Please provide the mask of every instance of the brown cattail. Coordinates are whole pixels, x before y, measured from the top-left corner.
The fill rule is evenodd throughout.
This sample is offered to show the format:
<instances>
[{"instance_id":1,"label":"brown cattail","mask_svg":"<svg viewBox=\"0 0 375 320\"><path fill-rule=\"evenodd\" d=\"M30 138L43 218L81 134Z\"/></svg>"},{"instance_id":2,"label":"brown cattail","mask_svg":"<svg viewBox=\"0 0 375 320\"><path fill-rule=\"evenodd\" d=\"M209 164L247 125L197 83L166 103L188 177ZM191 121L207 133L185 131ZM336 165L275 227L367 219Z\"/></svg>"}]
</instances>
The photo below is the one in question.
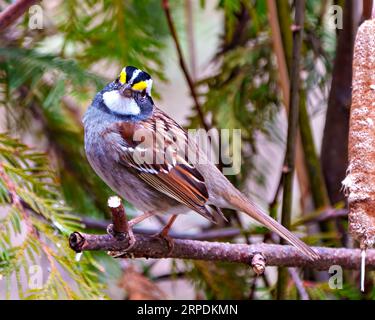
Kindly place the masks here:
<instances>
[{"instance_id":1,"label":"brown cattail","mask_svg":"<svg viewBox=\"0 0 375 320\"><path fill-rule=\"evenodd\" d=\"M375 242L375 20L364 21L358 31L355 43L353 65L353 88L349 138L349 165L346 179L342 182L347 193L350 211L349 214L349 226L352 236L359 241L361 249L363 250L362 259L362 264L364 264L364 253L367 248L374 246Z\"/></svg>"}]
</instances>

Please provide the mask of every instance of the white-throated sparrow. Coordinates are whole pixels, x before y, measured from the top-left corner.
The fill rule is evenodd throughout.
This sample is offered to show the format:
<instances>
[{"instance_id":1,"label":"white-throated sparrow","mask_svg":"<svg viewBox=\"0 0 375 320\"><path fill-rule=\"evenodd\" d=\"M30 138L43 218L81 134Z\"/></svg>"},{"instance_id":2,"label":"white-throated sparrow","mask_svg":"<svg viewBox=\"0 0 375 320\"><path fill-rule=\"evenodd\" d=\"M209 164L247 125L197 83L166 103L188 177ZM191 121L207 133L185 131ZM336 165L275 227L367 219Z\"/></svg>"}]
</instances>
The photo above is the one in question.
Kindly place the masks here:
<instances>
[{"instance_id":1,"label":"white-throated sparrow","mask_svg":"<svg viewBox=\"0 0 375 320\"><path fill-rule=\"evenodd\" d=\"M220 208L230 208L244 212L288 241L312 259L318 258L318 254L284 227L265 213L232 185L227 179L205 155L196 143L188 138L187 132L172 119L156 107L151 97L152 80L149 74L134 67L128 66L121 71L120 76L97 94L84 117L85 141L85 149L89 162L98 175L117 193L145 213L145 217L155 214L172 214L169 224L162 231L162 236L167 236L168 231L178 214L193 210L213 222L224 217ZM190 161L192 155L195 161Z\"/></svg>"}]
</instances>

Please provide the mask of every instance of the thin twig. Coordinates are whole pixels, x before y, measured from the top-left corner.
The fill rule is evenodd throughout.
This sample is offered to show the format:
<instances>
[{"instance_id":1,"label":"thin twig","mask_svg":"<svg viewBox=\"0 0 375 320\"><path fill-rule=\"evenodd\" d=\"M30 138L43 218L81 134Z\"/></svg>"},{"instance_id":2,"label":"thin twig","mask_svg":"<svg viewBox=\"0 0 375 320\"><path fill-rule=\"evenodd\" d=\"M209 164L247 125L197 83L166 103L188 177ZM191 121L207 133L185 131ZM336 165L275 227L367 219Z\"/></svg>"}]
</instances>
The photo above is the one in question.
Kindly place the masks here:
<instances>
[{"instance_id":1,"label":"thin twig","mask_svg":"<svg viewBox=\"0 0 375 320\"><path fill-rule=\"evenodd\" d=\"M248 300L254 300L255 292L256 294L257 283L258 277L253 277L251 286L250 287L250 292Z\"/></svg>"},{"instance_id":2,"label":"thin twig","mask_svg":"<svg viewBox=\"0 0 375 320\"><path fill-rule=\"evenodd\" d=\"M336 209L330 208L328 209L320 212L316 212L311 214L308 214L300 219L293 223L294 228L295 227L299 225L304 225L319 222L328 221L341 218L347 218L348 214L348 209Z\"/></svg>"},{"instance_id":3,"label":"thin twig","mask_svg":"<svg viewBox=\"0 0 375 320\"><path fill-rule=\"evenodd\" d=\"M5 10L0 13L0 33L4 32L6 28L12 24L14 22L23 14L27 11L29 7L38 2L38 0L19 0L8 6Z\"/></svg>"},{"instance_id":4,"label":"thin twig","mask_svg":"<svg viewBox=\"0 0 375 320\"><path fill-rule=\"evenodd\" d=\"M211 261L222 261L238 263L243 263L249 266L255 253L260 253L264 256L267 266L302 267L308 267L320 270L328 270L331 265L338 265L346 269L359 269L361 257L361 249L355 249L314 247L313 249L319 254L320 259L315 261L311 260L297 249L291 246L270 244L255 244L251 245L241 244L234 244L219 242L210 242L202 241L174 239L174 248L171 252L163 241L151 236L136 235L136 244L126 253L127 257L138 258L168 258L191 259ZM128 238L120 241L109 235L97 235L75 232L70 235L69 242L71 248L77 252L86 251L122 251L128 247ZM375 270L375 250L367 250L367 256L366 267L370 270Z\"/></svg>"},{"instance_id":5,"label":"thin twig","mask_svg":"<svg viewBox=\"0 0 375 320\"><path fill-rule=\"evenodd\" d=\"M289 104L289 93L290 95L289 80L288 67L286 61L282 39L281 34L278 18L277 11L276 0L267 0L268 17L270 25L271 31L271 36L274 50L277 62L278 72L279 78L279 82L283 96L284 103L286 111L288 112Z\"/></svg>"},{"instance_id":6,"label":"thin twig","mask_svg":"<svg viewBox=\"0 0 375 320\"><path fill-rule=\"evenodd\" d=\"M289 111L290 89L288 67L282 38L277 10L276 0L267 0L268 17L269 19L271 31L271 37L276 58L279 78L279 84L281 88L286 115ZM296 160L296 169L298 181L301 192L301 199L304 199L310 190L309 185L308 176L305 165L302 142L300 133L298 133L297 141ZM278 189L281 188L282 180L282 176L280 177L281 181ZM277 200L272 203L275 205ZM278 191L276 191L276 195L278 195Z\"/></svg>"},{"instance_id":7,"label":"thin twig","mask_svg":"<svg viewBox=\"0 0 375 320\"><path fill-rule=\"evenodd\" d=\"M288 268L288 271L296 286L298 292L301 298L301 300L310 300L309 296L298 273L298 270L295 268Z\"/></svg>"},{"instance_id":8,"label":"thin twig","mask_svg":"<svg viewBox=\"0 0 375 320\"><path fill-rule=\"evenodd\" d=\"M299 99L300 77L300 66L304 16L304 0L298 0L296 3L295 31L293 33L294 42L293 49L293 58L291 72L290 99L290 103L288 121L288 130L285 163L283 175L284 180L283 187L283 197L282 220L283 225L289 228L291 221L291 211L292 189L295 163L296 138L298 130Z\"/></svg>"},{"instance_id":9,"label":"thin twig","mask_svg":"<svg viewBox=\"0 0 375 320\"><path fill-rule=\"evenodd\" d=\"M282 216L281 221L284 226L289 229L291 224L291 220L293 185L293 181L295 165L296 143L298 130L299 108L300 72L301 53L303 33L305 2L304 0L297 0L295 4L295 24L292 29L293 33L293 44L292 61L290 79L290 102L288 120L288 128L287 141L284 170L283 175L283 195ZM287 279L288 275L286 269L279 269L278 286L277 295L278 299L285 299L286 293Z\"/></svg>"},{"instance_id":10,"label":"thin twig","mask_svg":"<svg viewBox=\"0 0 375 320\"><path fill-rule=\"evenodd\" d=\"M191 0L185 0L185 11L186 27L186 31L188 40L189 56L191 72L192 77L193 81L196 81L197 77L196 51L195 46L194 22L193 11L193 1Z\"/></svg>"},{"instance_id":11,"label":"thin twig","mask_svg":"<svg viewBox=\"0 0 375 320\"><path fill-rule=\"evenodd\" d=\"M196 110L197 110L200 121L205 130L209 132L209 126L206 122L202 109L201 105L199 102L197 94L195 88L194 83L188 71L187 65L184 58L176 30L174 25L172 16L170 11L169 2L168 0L162 0L162 6L165 13L169 29L175 45L179 60L180 65L184 75L187 82L192 96L194 101Z\"/></svg>"}]
</instances>

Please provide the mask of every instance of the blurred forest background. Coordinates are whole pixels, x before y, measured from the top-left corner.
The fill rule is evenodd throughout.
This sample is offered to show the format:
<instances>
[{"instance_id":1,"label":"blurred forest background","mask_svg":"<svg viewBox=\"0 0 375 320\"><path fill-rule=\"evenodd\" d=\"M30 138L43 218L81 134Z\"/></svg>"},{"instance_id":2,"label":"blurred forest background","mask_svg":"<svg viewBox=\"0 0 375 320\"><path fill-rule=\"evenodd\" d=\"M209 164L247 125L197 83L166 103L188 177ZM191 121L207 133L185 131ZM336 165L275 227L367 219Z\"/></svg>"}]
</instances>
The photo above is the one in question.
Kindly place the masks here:
<instances>
[{"instance_id":1,"label":"blurred forest background","mask_svg":"<svg viewBox=\"0 0 375 320\"><path fill-rule=\"evenodd\" d=\"M153 95L158 106L187 128L208 127L242 130L242 170L238 176L228 176L235 185L256 200L275 217L279 215L282 192L280 179L284 160L289 99L289 74L292 50L293 1L257 0L174 0L169 3L178 39L172 37L161 1L157 0L64 0L39 2L40 7L33 7L15 23L0 31L0 232L0 299L107 299L164 299L168 298L203 299L276 299L277 271L270 267L260 278L244 265L200 261L154 260L115 260L103 252L85 253L78 257L69 249L67 238L72 231L85 229L94 232L104 232L110 216L106 205L107 197L113 194L95 174L84 157L82 116L97 91L116 77L123 66L134 65L147 71L154 79ZM334 0L306 0L302 59L300 113L293 209L293 230L305 231L304 241L311 245L354 247L347 233L347 214L344 196L340 190L347 166L347 143L351 90L353 45L357 28L371 10L370 1ZM183 216L177 223L173 231L186 235L220 241L245 242L274 241L269 232L235 212L226 212L230 224L213 226L195 214ZM359 299L357 272L344 273L344 289L335 291L328 287L328 273L306 270L300 275L305 291L302 298L291 276L286 285L285 299ZM332 27L333 4L343 7L343 29ZM189 87L175 48L175 40L179 42L193 87ZM138 231L157 230L164 221L152 218L139 226ZM33 28L32 16L40 9L42 13L42 28ZM367 286L367 298L375 298L371 281ZM0 11L12 2L1 0ZM128 215L135 216L135 210L127 205Z\"/></svg>"}]
</instances>

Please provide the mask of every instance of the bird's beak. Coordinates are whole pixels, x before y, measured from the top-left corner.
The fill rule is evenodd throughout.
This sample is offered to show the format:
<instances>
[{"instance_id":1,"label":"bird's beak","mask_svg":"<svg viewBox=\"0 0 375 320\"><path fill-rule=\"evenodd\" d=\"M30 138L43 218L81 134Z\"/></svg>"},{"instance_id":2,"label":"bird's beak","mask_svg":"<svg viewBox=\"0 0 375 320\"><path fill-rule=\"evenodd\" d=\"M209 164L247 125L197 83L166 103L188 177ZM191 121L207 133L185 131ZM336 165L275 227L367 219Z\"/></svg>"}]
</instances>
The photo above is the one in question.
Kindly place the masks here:
<instances>
[{"instance_id":1,"label":"bird's beak","mask_svg":"<svg viewBox=\"0 0 375 320\"><path fill-rule=\"evenodd\" d=\"M120 94L125 97L127 98L131 98L133 95L133 91L130 86L129 84L126 84L122 86L119 90Z\"/></svg>"}]
</instances>

